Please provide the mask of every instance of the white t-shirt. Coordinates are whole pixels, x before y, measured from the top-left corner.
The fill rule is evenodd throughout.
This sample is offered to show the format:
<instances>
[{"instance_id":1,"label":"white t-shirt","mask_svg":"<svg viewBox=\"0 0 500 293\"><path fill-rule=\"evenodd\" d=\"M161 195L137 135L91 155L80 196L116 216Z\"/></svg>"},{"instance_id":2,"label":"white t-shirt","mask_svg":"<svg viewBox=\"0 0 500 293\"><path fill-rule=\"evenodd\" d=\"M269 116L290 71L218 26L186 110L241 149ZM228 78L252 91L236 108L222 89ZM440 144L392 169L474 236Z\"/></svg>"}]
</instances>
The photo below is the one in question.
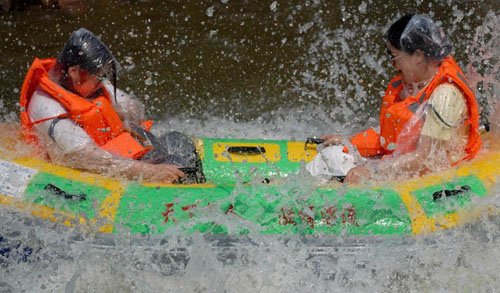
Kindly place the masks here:
<instances>
[{"instance_id":1,"label":"white t-shirt","mask_svg":"<svg viewBox=\"0 0 500 293\"><path fill-rule=\"evenodd\" d=\"M459 128L462 124L469 116L466 101L461 91L456 87L454 85L445 83L435 88L429 100L429 103L432 108L422 127L422 133L420 134L446 141L450 141L453 136L454 129Z\"/></svg>"},{"instance_id":2,"label":"white t-shirt","mask_svg":"<svg viewBox=\"0 0 500 293\"><path fill-rule=\"evenodd\" d=\"M84 129L79 126L69 118L65 118L58 121L54 124L50 137L49 134L51 124L54 123L54 118L34 125L37 135L43 135L47 139L51 139L65 152L72 152L80 150L90 144L95 144L92 138L86 133ZM28 106L28 113L31 121L33 122L67 113L66 109L56 100L47 93L41 89L37 89L33 94ZM115 100L113 85L107 81L104 81L103 84L110 95L112 100L112 105L115 110L122 104L129 104L134 98L121 90L117 88L116 91L117 97Z\"/></svg>"},{"instance_id":3,"label":"white t-shirt","mask_svg":"<svg viewBox=\"0 0 500 293\"><path fill-rule=\"evenodd\" d=\"M468 144L470 124L463 123L469 118L469 113L466 100L462 92L455 86L451 84L442 84L434 90L429 100L430 109L428 109L422 128L421 135L431 137L441 141L441 149L444 153L437 148L433 148L435 153L430 155L444 159L446 158L448 164L454 163L458 161L466 155L465 146Z\"/></svg>"}]
</instances>

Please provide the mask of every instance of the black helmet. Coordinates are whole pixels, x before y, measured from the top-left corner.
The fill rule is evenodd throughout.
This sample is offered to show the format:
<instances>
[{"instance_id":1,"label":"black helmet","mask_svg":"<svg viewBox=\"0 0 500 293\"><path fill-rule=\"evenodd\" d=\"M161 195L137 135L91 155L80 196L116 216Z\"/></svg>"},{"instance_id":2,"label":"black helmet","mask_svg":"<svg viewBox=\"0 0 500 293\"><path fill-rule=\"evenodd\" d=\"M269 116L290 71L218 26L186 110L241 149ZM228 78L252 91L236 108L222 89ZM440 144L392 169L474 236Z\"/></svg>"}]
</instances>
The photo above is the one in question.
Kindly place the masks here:
<instances>
[{"instance_id":1,"label":"black helmet","mask_svg":"<svg viewBox=\"0 0 500 293\"><path fill-rule=\"evenodd\" d=\"M84 28L80 28L72 33L69 39L59 55L57 62L64 68L76 65L86 70L90 73L109 79L116 77L117 72L121 70L121 67L113 55L104 43L99 40L93 33Z\"/></svg>"},{"instance_id":2,"label":"black helmet","mask_svg":"<svg viewBox=\"0 0 500 293\"><path fill-rule=\"evenodd\" d=\"M113 55L104 43L99 40L92 32L84 28L80 28L72 33L69 39L60 53L57 60L57 65L61 70L65 71L71 66L77 65L81 68L86 70L91 74L108 79L113 83L115 98L116 100L116 84L117 74L123 69ZM63 75L61 83L65 88L67 76Z\"/></svg>"}]
</instances>

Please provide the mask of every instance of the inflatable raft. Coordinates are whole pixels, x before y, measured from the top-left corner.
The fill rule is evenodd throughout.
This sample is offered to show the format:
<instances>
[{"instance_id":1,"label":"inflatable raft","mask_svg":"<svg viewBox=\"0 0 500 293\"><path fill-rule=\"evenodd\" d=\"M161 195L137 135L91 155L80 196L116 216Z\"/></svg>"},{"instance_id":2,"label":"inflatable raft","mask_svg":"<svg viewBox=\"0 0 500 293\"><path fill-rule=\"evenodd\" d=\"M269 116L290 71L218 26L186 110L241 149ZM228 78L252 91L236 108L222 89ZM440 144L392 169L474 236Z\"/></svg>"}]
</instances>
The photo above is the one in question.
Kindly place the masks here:
<instances>
[{"instance_id":1,"label":"inflatable raft","mask_svg":"<svg viewBox=\"0 0 500 293\"><path fill-rule=\"evenodd\" d=\"M336 182L322 187L302 182L303 178L296 174L304 163L311 160L316 153L315 145L297 141L268 140L264 141L250 140L199 138L197 144L207 180L207 184L177 185L120 180L54 165L40 159L19 155L12 143L1 152L0 169L0 205L25 211L35 216L70 226L77 226L94 231L113 233L210 233L242 234L255 232L271 234L417 234L449 228L488 212L496 212L493 207L478 203L496 186L500 172L500 152L483 153L474 160L447 171L405 181L373 185L349 186Z\"/></svg>"}]
</instances>

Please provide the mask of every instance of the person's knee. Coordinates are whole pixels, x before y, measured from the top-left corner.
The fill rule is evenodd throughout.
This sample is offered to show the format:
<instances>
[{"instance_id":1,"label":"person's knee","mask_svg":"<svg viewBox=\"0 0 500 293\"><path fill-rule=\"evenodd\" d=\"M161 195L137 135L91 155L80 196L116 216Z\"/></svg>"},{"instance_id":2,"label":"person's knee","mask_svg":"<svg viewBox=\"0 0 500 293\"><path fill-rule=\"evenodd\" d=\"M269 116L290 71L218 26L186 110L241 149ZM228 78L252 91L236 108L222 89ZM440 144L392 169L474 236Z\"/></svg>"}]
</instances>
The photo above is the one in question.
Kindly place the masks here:
<instances>
[{"instance_id":1,"label":"person's knee","mask_svg":"<svg viewBox=\"0 0 500 293\"><path fill-rule=\"evenodd\" d=\"M191 138L181 132L173 131L166 134L165 139L164 141L168 148L170 152L175 152L175 153L179 152L185 154L189 154L196 151L196 149L194 143Z\"/></svg>"}]
</instances>

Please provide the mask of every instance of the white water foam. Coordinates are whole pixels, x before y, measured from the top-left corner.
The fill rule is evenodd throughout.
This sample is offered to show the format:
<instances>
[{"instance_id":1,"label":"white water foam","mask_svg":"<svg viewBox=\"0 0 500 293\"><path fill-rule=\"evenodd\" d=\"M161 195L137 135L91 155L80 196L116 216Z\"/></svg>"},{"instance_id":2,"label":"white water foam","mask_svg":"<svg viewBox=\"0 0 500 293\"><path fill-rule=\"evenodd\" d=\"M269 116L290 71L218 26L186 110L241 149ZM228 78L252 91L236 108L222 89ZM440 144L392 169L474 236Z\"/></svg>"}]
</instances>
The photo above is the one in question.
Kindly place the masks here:
<instances>
[{"instance_id":1,"label":"white water foam","mask_svg":"<svg viewBox=\"0 0 500 293\"><path fill-rule=\"evenodd\" d=\"M0 213L0 235L5 238L0 245L0 292L226 292L279 292L283 291L334 292L338 291L365 292L475 291L494 292L500 287L498 276L500 253L500 217L485 214L473 224L424 236L284 236L251 234L238 237L211 235L182 236L177 230L168 235L104 235L93 232L83 232L78 228L69 228L32 217L28 211L22 212L1 208ZM332 118L318 107L305 110L320 113L313 119L305 119L295 111L277 113L271 122L260 120L244 123L215 120L205 117L193 120L180 117L169 117L168 121L158 125L155 131L181 130L193 136L274 139L303 139L308 136L323 134L332 129L349 133L356 123L347 126L342 122L332 123ZM496 27L498 17L492 14L478 30L477 47L483 50L488 49L492 58L500 54L496 41L499 31L495 29L488 40L480 39L487 27ZM474 199L477 206L499 205L500 191L497 187L488 197ZM470 72L475 72L474 84L479 84L485 74L473 64L476 57L472 55ZM326 84L312 73L306 73L302 82L309 84ZM492 96L498 95L495 79L488 79L492 89ZM329 31L319 31L321 41L328 41ZM313 93L298 83L297 90ZM352 117L354 112L347 110L347 117ZM322 55L313 53L311 59ZM485 57L477 57L480 63Z\"/></svg>"}]
</instances>

